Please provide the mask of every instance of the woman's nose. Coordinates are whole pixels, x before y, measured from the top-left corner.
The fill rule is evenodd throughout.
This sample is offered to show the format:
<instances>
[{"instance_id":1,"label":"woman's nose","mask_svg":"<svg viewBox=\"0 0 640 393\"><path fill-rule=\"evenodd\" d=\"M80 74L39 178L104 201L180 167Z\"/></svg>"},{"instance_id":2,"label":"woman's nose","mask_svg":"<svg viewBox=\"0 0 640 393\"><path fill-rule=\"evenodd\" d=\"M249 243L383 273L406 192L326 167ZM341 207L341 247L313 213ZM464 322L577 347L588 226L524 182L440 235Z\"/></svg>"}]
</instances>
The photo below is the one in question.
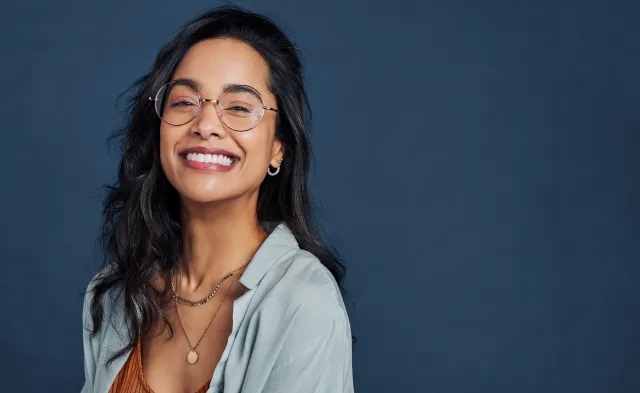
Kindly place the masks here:
<instances>
[{"instance_id":1,"label":"woman's nose","mask_svg":"<svg viewBox=\"0 0 640 393\"><path fill-rule=\"evenodd\" d=\"M200 111L196 117L191 131L203 139L210 139L212 136L220 138L226 136L227 131L220 119L218 109L218 103L214 100L202 100Z\"/></svg>"}]
</instances>

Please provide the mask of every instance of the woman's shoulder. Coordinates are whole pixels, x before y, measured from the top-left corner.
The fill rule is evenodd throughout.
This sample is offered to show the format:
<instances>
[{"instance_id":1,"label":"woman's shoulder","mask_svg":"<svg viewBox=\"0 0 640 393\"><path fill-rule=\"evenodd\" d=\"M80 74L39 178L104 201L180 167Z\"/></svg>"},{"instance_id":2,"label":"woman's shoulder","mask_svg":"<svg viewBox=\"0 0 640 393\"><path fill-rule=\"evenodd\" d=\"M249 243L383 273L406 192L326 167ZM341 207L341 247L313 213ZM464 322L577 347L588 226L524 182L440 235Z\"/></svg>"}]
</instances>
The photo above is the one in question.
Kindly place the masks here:
<instances>
[{"instance_id":1,"label":"woman's shoulder","mask_svg":"<svg viewBox=\"0 0 640 393\"><path fill-rule=\"evenodd\" d=\"M83 308L82 315L85 322L85 327L92 331L91 311L93 304L93 300L96 294L96 286L100 284L103 279L108 272L108 268L104 267L97 272L88 282L84 295ZM114 284L107 290L101 293L100 298L101 313L106 319L110 319L113 315L118 313L119 307L123 305L121 297L122 295L121 285Z\"/></svg>"},{"instance_id":2,"label":"woman's shoulder","mask_svg":"<svg viewBox=\"0 0 640 393\"><path fill-rule=\"evenodd\" d=\"M297 249L272 266L258 286L252 300L253 305L248 312L249 318L245 319L248 331L264 327L264 333L247 334L248 337L260 337L259 342L255 342L254 357L264 349L266 362L274 352L279 354L276 368L283 369L283 366L291 364L293 360L300 360L297 364L305 364L322 350L337 351L337 356L341 361L350 357L351 333L349 320L338 284L328 269L310 252Z\"/></svg>"},{"instance_id":3,"label":"woman's shoulder","mask_svg":"<svg viewBox=\"0 0 640 393\"><path fill-rule=\"evenodd\" d=\"M337 312L344 311L344 304L340 288L332 274L321 262L316 256L305 250L298 249L290 253L282 260L275 264L265 276L259 287L263 287L261 293L265 306L272 307L283 313L287 313L293 310L304 312L332 311Z\"/></svg>"}]
</instances>

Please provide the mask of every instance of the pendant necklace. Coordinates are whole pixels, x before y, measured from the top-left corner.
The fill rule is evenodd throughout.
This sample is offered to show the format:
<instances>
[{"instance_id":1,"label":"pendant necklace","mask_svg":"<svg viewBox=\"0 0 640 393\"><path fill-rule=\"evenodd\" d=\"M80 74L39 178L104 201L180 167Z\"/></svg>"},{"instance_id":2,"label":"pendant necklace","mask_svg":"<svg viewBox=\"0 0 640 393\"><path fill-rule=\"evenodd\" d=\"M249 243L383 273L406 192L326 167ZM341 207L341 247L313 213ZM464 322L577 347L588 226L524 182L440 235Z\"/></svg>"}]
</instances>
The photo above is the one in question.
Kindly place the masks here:
<instances>
[{"instance_id":1,"label":"pendant necklace","mask_svg":"<svg viewBox=\"0 0 640 393\"><path fill-rule=\"evenodd\" d=\"M187 355L187 362L192 365L196 364L198 360L199 356L196 350L197 347L206 334L213 321L217 315L225 301L235 281L234 280L225 292L225 294L212 317L204 332L196 343L192 345L190 340L182 323L179 311L177 301L176 304L176 310L179 322L184 335L189 345L190 349Z\"/></svg>"},{"instance_id":2,"label":"pendant necklace","mask_svg":"<svg viewBox=\"0 0 640 393\"><path fill-rule=\"evenodd\" d=\"M191 301L184 299L177 295L176 288L173 280L174 272L172 269L171 278L171 284L173 292L173 298L176 302L176 310L180 326L189 344L190 350L187 355L187 362L192 365L197 363L199 355L196 351L197 347L206 334L213 321L217 315L229 294L231 288L236 280L232 282L225 292L224 296L221 301L211 319L204 332L196 343L192 345L182 323L178 307L178 303L193 307L201 305L211 300L223 282L228 278L234 275L234 273L247 266L245 265L227 274L220 280L209 294L204 298L198 301Z\"/></svg>"}]
</instances>

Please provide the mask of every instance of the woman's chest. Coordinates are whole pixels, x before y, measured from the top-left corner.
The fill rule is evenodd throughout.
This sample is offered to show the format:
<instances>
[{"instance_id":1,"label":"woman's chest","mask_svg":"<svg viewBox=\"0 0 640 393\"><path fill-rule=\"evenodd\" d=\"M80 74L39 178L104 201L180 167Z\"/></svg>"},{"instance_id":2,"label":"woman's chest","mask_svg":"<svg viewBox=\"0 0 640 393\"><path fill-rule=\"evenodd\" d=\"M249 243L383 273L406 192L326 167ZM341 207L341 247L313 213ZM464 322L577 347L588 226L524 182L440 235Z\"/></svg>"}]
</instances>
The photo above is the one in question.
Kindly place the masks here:
<instances>
[{"instance_id":1,"label":"woman's chest","mask_svg":"<svg viewBox=\"0 0 640 393\"><path fill-rule=\"evenodd\" d=\"M142 340L141 354L143 374L147 383L154 393L174 392L195 393L210 381L225 349L229 336L232 331L232 315L233 311L230 302L218 307L206 305L195 307L180 307L165 311L168 327L159 323L151 330L157 334L150 334ZM170 339L169 325L173 333Z\"/></svg>"}]
</instances>

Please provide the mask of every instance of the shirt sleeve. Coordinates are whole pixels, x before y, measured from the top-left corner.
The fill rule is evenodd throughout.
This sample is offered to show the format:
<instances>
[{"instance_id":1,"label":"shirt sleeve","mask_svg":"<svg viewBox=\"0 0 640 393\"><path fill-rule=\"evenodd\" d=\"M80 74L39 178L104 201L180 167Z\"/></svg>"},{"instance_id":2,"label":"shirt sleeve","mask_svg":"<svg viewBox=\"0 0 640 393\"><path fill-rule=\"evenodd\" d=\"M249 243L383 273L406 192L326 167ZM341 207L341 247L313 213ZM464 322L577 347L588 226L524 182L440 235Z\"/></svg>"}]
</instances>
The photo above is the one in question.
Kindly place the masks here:
<instances>
[{"instance_id":1,"label":"shirt sleeve","mask_svg":"<svg viewBox=\"0 0 640 393\"><path fill-rule=\"evenodd\" d=\"M343 309L337 307L331 310L307 308L298 312L285 333L286 338L273 367L267 377L262 393L300 392L305 393L353 393L352 362L351 335L348 317Z\"/></svg>"},{"instance_id":2,"label":"shirt sleeve","mask_svg":"<svg viewBox=\"0 0 640 393\"><path fill-rule=\"evenodd\" d=\"M82 333L84 360L84 375L85 379L82 388L81 393L89 393L93 392L93 381L96 367L92 345L92 341L90 336L92 327L90 315L90 308L92 296L92 282L88 286L84 297L82 315Z\"/></svg>"}]
</instances>

